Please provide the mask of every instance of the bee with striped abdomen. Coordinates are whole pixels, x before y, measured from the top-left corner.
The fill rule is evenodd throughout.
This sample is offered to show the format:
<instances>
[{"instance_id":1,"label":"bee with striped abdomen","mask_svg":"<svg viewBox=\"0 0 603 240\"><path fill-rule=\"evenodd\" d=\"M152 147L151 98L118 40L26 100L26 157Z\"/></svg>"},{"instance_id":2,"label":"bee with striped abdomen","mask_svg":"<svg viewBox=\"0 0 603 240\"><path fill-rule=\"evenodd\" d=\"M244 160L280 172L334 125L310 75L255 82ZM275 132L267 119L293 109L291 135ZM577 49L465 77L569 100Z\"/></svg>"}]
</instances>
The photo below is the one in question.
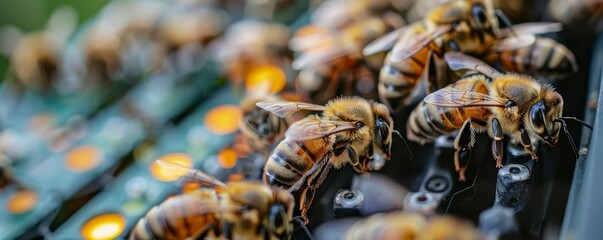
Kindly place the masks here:
<instances>
[{"instance_id":1,"label":"bee with striped abdomen","mask_svg":"<svg viewBox=\"0 0 603 240\"><path fill-rule=\"evenodd\" d=\"M558 31L558 25L547 23L531 23L512 26L502 12L494 10L490 1L468 1L458 0L445 3L431 11L425 20L394 31L369 44L364 50L365 56L391 49L381 70L379 81L379 91L380 99L396 111L413 103L415 99L423 94L421 90L426 89L428 93L434 91L458 80L456 76L450 74L443 59L443 55L448 51L461 52L474 56L485 57L488 62L493 64L497 63L507 70L514 71L526 71L530 74L551 78L558 78L576 72L577 68L573 55L566 47L551 39L533 36L537 34ZM424 88L419 87L422 79L426 80ZM499 22L505 28L499 29Z\"/></svg>"},{"instance_id":2,"label":"bee with striped abdomen","mask_svg":"<svg viewBox=\"0 0 603 240\"><path fill-rule=\"evenodd\" d=\"M65 68L64 63L65 56L64 52L67 40L77 25L77 14L73 8L67 6L63 6L56 9L49 18L46 28L40 31L25 34L19 29L13 26L3 26L0 30L0 51L10 59L9 78L13 78L19 86L38 91L47 91L55 88L64 80Z\"/></svg>"},{"instance_id":3,"label":"bee with striped abdomen","mask_svg":"<svg viewBox=\"0 0 603 240\"><path fill-rule=\"evenodd\" d=\"M410 104L418 94L420 80L429 74L428 64L435 61L430 59L442 55L448 51L460 51L474 55L484 53L496 40L495 32L498 28L495 12L490 0L478 1L457 0L445 3L432 10L423 21L417 22L392 32L369 44L364 50L364 55L370 55L391 49L386 58L380 73L378 87L380 99L396 112Z\"/></svg>"},{"instance_id":4,"label":"bee with striped abdomen","mask_svg":"<svg viewBox=\"0 0 603 240\"><path fill-rule=\"evenodd\" d=\"M281 117L285 117L294 112L301 110L321 111L323 116L313 115L309 116L291 125L285 134L285 138L276 147L266 163L264 173L264 182L290 190L301 190L300 206L302 218L308 223L306 214L314 196L315 191L321 184L332 167L339 168L348 164L358 166L363 156L373 156L373 144L375 133L375 119L370 101L357 97L344 97L330 101L326 106L295 102L259 102L259 106Z\"/></svg>"},{"instance_id":5,"label":"bee with striped abdomen","mask_svg":"<svg viewBox=\"0 0 603 240\"><path fill-rule=\"evenodd\" d=\"M294 204L294 197L286 191L270 187L262 183L246 182L241 182L226 184L198 170L187 168L183 166L158 160L167 170L179 172L194 180L202 185L210 186L214 189L203 189L169 198L159 205L152 208L144 217L139 220L131 232L130 239L197 239L214 238L237 239L289 239L293 231L291 222Z\"/></svg>"},{"instance_id":6,"label":"bee with striped abdomen","mask_svg":"<svg viewBox=\"0 0 603 240\"><path fill-rule=\"evenodd\" d=\"M477 72L478 74L469 75L454 83L429 95L412 111L407 124L407 135L409 139L422 143L433 141L436 137L453 133L458 130L454 145L456 151L455 156L455 166L460 175L459 180L465 180L464 172L467 166L460 166L459 161L461 151L471 150L475 141L475 132L487 132L492 139L492 151L497 167L502 167L503 141L504 134L510 136L512 140L521 143L525 151L531 154L532 159L537 159L533 146L536 142L544 141L548 146L555 146L562 126L569 139L570 137L565 124L566 117L562 117L563 105L563 97L549 85L540 83L528 76L508 73L502 74L483 62L467 55L460 53L446 53L445 58L452 70Z\"/></svg>"}]
</instances>

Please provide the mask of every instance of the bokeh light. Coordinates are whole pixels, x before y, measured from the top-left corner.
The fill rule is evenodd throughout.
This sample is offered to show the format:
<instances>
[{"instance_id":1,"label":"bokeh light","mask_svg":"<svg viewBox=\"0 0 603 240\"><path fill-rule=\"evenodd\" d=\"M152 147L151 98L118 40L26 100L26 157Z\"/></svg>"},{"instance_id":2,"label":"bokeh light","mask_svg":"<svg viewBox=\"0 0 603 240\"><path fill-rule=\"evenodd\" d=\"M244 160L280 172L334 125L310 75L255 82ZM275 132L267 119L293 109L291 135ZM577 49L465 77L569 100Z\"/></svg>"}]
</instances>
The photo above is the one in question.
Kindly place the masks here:
<instances>
[{"instance_id":1,"label":"bokeh light","mask_svg":"<svg viewBox=\"0 0 603 240\"><path fill-rule=\"evenodd\" d=\"M124 231L125 225L125 218L119 214L110 213L97 216L87 221L83 226L81 230L81 234L84 239L114 239L120 235Z\"/></svg>"},{"instance_id":2,"label":"bokeh light","mask_svg":"<svg viewBox=\"0 0 603 240\"><path fill-rule=\"evenodd\" d=\"M252 68L249 72L246 81L246 88L249 92L258 93L264 93L264 94L280 92L285 86L286 82L286 77L284 72L278 67L271 65L263 65Z\"/></svg>"},{"instance_id":3,"label":"bokeh light","mask_svg":"<svg viewBox=\"0 0 603 240\"><path fill-rule=\"evenodd\" d=\"M238 156L237 157L237 153L234 149L230 148L225 148L227 149L224 149L218 153L218 161L221 167L229 169L234 167L236 165Z\"/></svg>"},{"instance_id":4,"label":"bokeh light","mask_svg":"<svg viewBox=\"0 0 603 240\"><path fill-rule=\"evenodd\" d=\"M6 203L6 207L7 211L13 214L19 214L24 213L29 211L35 207L38 201L37 194L30 190L19 190L10 197Z\"/></svg>"},{"instance_id":5,"label":"bokeh light","mask_svg":"<svg viewBox=\"0 0 603 240\"><path fill-rule=\"evenodd\" d=\"M242 118L242 113L239 107L230 105L224 105L215 108L208 112L204 120L205 125L209 131L213 133L213 134L222 135L233 133L238 130L239 124Z\"/></svg>"},{"instance_id":6,"label":"bokeh light","mask_svg":"<svg viewBox=\"0 0 603 240\"><path fill-rule=\"evenodd\" d=\"M100 151L96 146L90 145L84 145L75 148L71 150L66 154L65 159L65 164L68 169L75 172L84 172L89 170L99 165L101 159L101 155Z\"/></svg>"},{"instance_id":7,"label":"bokeh light","mask_svg":"<svg viewBox=\"0 0 603 240\"><path fill-rule=\"evenodd\" d=\"M181 171L171 171L174 169L166 168L156 161L154 161L150 167L150 172L152 176L156 179L161 181L168 182L174 181L186 174ZM165 162L178 164L184 167L191 168L193 163L193 162L189 155L182 153L171 153L161 157L160 160Z\"/></svg>"}]
</instances>

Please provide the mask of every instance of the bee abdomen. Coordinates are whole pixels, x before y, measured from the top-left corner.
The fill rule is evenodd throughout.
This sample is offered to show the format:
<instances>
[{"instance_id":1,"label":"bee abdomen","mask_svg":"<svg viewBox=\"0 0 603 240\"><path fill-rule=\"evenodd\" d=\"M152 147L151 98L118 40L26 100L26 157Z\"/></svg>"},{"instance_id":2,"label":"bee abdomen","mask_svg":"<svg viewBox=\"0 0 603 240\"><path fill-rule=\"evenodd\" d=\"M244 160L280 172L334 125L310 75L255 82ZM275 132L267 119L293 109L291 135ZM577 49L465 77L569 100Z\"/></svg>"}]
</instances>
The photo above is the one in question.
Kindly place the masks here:
<instances>
[{"instance_id":1,"label":"bee abdomen","mask_svg":"<svg viewBox=\"0 0 603 240\"><path fill-rule=\"evenodd\" d=\"M420 142L431 142L440 136L449 134L458 128L456 119L456 115L450 113L449 109L440 108L435 106L426 104L425 102L421 102L411 113L407 124L407 128Z\"/></svg>"},{"instance_id":2,"label":"bee abdomen","mask_svg":"<svg viewBox=\"0 0 603 240\"><path fill-rule=\"evenodd\" d=\"M264 180L268 184L282 187L287 189L294 185L308 170L314 158L318 157L302 143L285 139L275 148L275 150L268 160L265 167Z\"/></svg>"},{"instance_id":3,"label":"bee abdomen","mask_svg":"<svg viewBox=\"0 0 603 240\"><path fill-rule=\"evenodd\" d=\"M169 199L158 206L153 207L145 216L139 220L131 232L130 239L181 239L196 236L200 233L206 233L214 227L218 226L218 221L208 206L204 206L205 202L197 196L181 195Z\"/></svg>"},{"instance_id":4,"label":"bee abdomen","mask_svg":"<svg viewBox=\"0 0 603 240\"><path fill-rule=\"evenodd\" d=\"M416 54L400 62L393 64L392 63L384 64L380 72L379 93L381 100L388 104L393 110L398 111L405 106L421 78L425 67L427 54L430 49L426 48Z\"/></svg>"},{"instance_id":5,"label":"bee abdomen","mask_svg":"<svg viewBox=\"0 0 603 240\"><path fill-rule=\"evenodd\" d=\"M546 77L552 77L565 76L574 73L578 70L573 53L563 45L551 39L538 37L535 43L528 47L516 50L504 52L500 53L500 63L504 69L525 72Z\"/></svg>"}]
</instances>

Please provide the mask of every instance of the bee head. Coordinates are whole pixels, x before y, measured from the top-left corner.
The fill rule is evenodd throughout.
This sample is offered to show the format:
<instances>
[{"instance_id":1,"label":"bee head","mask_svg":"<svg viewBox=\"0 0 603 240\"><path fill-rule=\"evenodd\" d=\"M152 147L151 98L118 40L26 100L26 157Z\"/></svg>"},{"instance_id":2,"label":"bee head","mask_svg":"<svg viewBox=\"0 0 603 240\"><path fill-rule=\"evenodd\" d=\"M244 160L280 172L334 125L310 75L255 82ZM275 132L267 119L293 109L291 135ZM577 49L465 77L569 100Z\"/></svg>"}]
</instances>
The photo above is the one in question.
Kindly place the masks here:
<instances>
[{"instance_id":1,"label":"bee head","mask_svg":"<svg viewBox=\"0 0 603 240\"><path fill-rule=\"evenodd\" d=\"M391 155L392 132L393 126L393 120L390 115L387 106L381 103L373 102L372 105L373 113L375 117L375 127L373 143L374 147L381 150L384 154L386 159L389 160Z\"/></svg>"},{"instance_id":2,"label":"bee head","mask_svg":"<svg viewBox=\"0 0 603 240\"><path fill-rule=\"evenodd\" d=\"M344 132L340 135L341 140L346 141L352 141L360 143L365 147L365 143L369 143L373 141L373 129L375 125L375 119L373 115L371 106L367 100L359 97L343 97L330 101L327 105L328 110L324 112L325 118L331 120L348 122L354 124L356 128L355 130ZM364 151L364 149L355 149L360 150Z\"/></svg>"},{"instance_id":3,"label":"bee head","mask_svg":"<svg viewBox=\"0 0 603 240\"><path fill-rule=\"evenodd\" d=\"M550 85L544 85L541 95L541 100L537 102L530 107L528 125L545 143L551 146L555 145L557 143L559 134L561 129L561 124L554 121L562 116L563 104L563 100L560 94L555 91Z\"/></svg>"},{"instance_id":4,"label":"bee head","mask_svg":"<svg viewBox=\"0 0 603 240\"><path fill-rule=\"evenodd\" d=\"M274 189L273 192L275 197L275 201L272 205L268 214L268 218L267 229L271 235L275 236L279 239L287 239L291 236L293 229L291 221L292 219L293 209L295 204L293 196L288 192L284 190L280 189Z\"/></svg>"},{"instance_id":5,"label":"bee head","mask_svg":"<svg viewBox=\"0 0 603 240\"><path fill-rule=\"evenodd\" d=\"M442 24L449 23L454 25L458 25L463 22L469 25L470 29L483 30L489 30L497 26L496 16L491 1L487 0L468 0L464 1L458 0L460 1L450 1L433 10L428 17L434 21L434 22Z\"/></svg>"}]
</instances>

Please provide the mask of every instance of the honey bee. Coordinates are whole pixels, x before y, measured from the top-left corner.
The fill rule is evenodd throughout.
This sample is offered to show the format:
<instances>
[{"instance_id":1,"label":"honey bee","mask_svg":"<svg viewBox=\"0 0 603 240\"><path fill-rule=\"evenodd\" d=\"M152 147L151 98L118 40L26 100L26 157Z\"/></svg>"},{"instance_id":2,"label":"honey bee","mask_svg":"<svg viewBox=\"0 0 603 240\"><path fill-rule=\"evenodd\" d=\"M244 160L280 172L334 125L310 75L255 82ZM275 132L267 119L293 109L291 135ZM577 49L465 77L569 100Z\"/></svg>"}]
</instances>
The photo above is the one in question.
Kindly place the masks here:
<instances>
[{"instance_id":1,"label":"honey bee","mask_svg":"<svg viewBox=\"0 0 603 240\"><path fill-rule=\"evenodd\" d=\"M364 54L369 55L385 50L391 49L380 72L379 83L379 98L395 111L411 104L425 89L429 93L457 80L454 76L446 75L447 68L443 56L445 52L453 51L481 57L488 56L487 60L493 64L497 63L509 71L527 71L531 74L554 78L565 76L577 70L573 54L562 45L553 40L534 36L534 35L558 30L558 25L543 23L534 23L516 26L512 26L502 12L494 10L490 1L470 1L458 0L444 3L430 12L425 20L394 31L378 39L365 47ZM501 30L499 22L506 27ZM499 60L499 55L506 56Z\"/></svg>"},{"instance_id":2,"label":"honey bee","mask_svg":"<svg viewBox=\"0 0 603 240\"><path fill-rule=\"evenodd\" d=\"M339 168L350 163L359 172L366 172L377 146L383 158L390 159L391 135L393 128L393 121L386 106L357 97L343 97L331 101L325 106L296 102L259 102L259 106L281 117L285 117L294 112L302 110L321 111L323 116L311 115L292 124L285 134L285 138L276 147L266 163L263 178L265 183L281 187L292 191L301 190L300 208L302 217L307 222L306 214L314 196L315 191L326 177L331 167Z\"/></svg>"},{"instance_id":3,"label":"honey bee","mask_svg":"<svg viewBox=\"0 0 603 240\"><path fill-rule=\"evenodd\" d=\"M10 69L11 77L15 79L17 84L26 88L38 91L46 91L53 88L61 79L63 72L63 52L67 39L75 28L77 24L77 15L74 9L64 6L56 9L48 20L46 29L26 34L23 34L18 28L11 26L3 26L1 36L3 54L9 57L11 64Z\"/></svg>"},{"instance_id":4,"label":"honey bee","mask_svg":"<svg viewBox=\"0 0 603 240\"><path fill-rule=\"evenodd\" d=\"M288 72L290 63L290 52L287 48L287 43L290 37L289 29L285 25L274 22L264 22L256 20L244 20L235 23L228 27L220 42L218 49L216 58L226 73L229 81L235 86L240 86L248 80L254 71L263 67L276 68L283 72Z\"/></svg>"},{"instance_id":5,"label":"honey bee","mask_svg":"<svg viewBox=\"0 0 603 240\"><path fill-rule=\"evenodd\" d=\"M210 186L212 189L201 189L169 198L159 205L154 207L142 218L135 225L130 235L130 239L203 239L208 238L241 239L289 239L293 231L291 222L294 205L294 198L289 192L271 187L261 183L251 182L239 182L226 184L198 170L187 168L183 166L157 160L167 170L179 172L204 186Z\"/></svg>"},{"instance_id":6,"label":"honey bee","mask_svg":"<svg viewBox=\"0 0 603 240\"><path fill-rule=\"evenodd\" d=\"M297 33L302 33L310 28L320 28L313 34L306 34L306 36L295 36L290 43L291 48L301 51L300 55L292 64L293 68L300 70L296 80L296 86L299 91L307 94L313 103L323 104L336 96L359 96L369 99L377 99L377 80L378 70L384 59L385 55L362 56L361 51L362 47L379 36L402 25L403 21L399 16L388 14L389 20L384 17L373 16L352 24L339 31L330 31L311 24Z\"/></svg>"},{"instance_id":7,"label":"honey bee","mask_svg":"<svg viewBox=\"0 0 603 240\"><path fill-rule=\"evenodd\" d=\"M459 53L450 52L445 54L445 59L453 71L471 71L480 73L464 77L455 83L428 95L411 113L407 125L407 135L409 139L420 143L431 142L438 136L446 135L459 130L454 142L455 154L455 166L461 180L465 180L464 172L468 166L459 166L460 152L472 149L475 139L475 133L487 131L492 140L492 153L498 167L502 167L503 145L503 136L507 135L520 144L533 160L537 159L533 146L537 142L543 141L550 146L554 146L557 142L559 133L562 126L569 140L571 138L566 128L565 122L568 118L562 116L563 106L563 97L549 85L540 83L528 76L509 73L505 74L500 73L488 65L470 56Z\"/></svg>"},{"instance_id":8,"label":"honey bee","mask_svg":"<svg viewBox=\"0 0 603 240\"><path fill-rule=\"evenodd\" d=\"M420 92L419 84L421 79L429 73L427 65L432 61L430 57L441 56L448 51L460 51L474 55L483 53L496 41L495 30L499 28L495 12L490 0L478 1L457 0L444 3L430 11L425 20L411 24L387 34L368 45L364 50L364 55L369 55L386 50L391 49L386 58L380 73L378 89L381 101L387 104L393 111L398 111L403 107L409 105Z\"/></svg>"},{"instance_id":9,"label":"honey bee","mask_svg":"<svg viewBox=\"0 0 603 240\"><path fill-rule=\"evenodd\" d=\"M400 212L395 213L377 214L362 220L358 221L352 225L342 239L350 240L359 239L429 239L433 240L438 239L481 239L480 235L476 229L471 223L455 218L447 216L435 216L428 219L423 215Z\"/></svg>"}]
</instances>

